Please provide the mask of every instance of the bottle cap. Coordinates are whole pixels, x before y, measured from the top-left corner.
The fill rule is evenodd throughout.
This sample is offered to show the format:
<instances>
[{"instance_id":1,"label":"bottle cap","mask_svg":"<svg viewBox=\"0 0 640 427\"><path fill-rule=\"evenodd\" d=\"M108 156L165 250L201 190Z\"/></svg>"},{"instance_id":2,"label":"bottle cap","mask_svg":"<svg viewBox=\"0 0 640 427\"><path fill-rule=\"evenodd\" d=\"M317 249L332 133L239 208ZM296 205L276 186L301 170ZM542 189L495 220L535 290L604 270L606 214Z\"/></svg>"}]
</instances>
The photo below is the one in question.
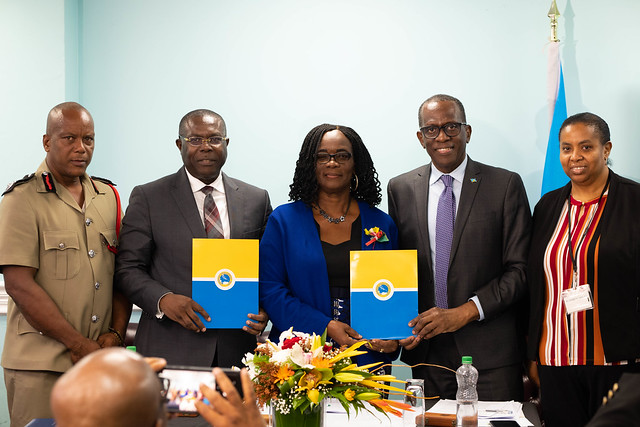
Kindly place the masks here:
<instances>
[{"instance_id":1,"label":"bottle cap","mask_svg":"<svg viewBox=\"0 0 640 427\"><path fill-rule=\"evenodd\" d=\"M462 359L462 364L472 364L472 356L463 356Z\"/></svg>"}]
</instances>

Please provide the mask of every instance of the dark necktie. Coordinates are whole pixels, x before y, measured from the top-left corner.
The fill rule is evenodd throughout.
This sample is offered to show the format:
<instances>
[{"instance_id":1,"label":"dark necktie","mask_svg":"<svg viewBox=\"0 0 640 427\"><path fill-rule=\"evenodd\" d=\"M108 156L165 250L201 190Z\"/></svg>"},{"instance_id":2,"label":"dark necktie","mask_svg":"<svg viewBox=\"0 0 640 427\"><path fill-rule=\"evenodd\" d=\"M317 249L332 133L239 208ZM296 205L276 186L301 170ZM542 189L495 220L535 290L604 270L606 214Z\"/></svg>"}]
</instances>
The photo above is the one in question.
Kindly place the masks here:
<instances>
[{"instance_id":1,"label":"dark necktie","mask_svg":"<svg viewBox=\"0 0 640 427\"><path fill-rule=\"evenodd\" d=\"M451 175L442 175L440 179L446 186L439 199L437 210L435 248L436 253L435 268L435 286L436 306L443 308L448 308L447 291L447 278L453 235L455 216L455 198L452 187L453 179Z\"/></svg>"},{"instance_id":2,"label":"dark necktie","mask_svg":"<svg viewBox=\"0 0 640 427\"><path fill-rule=\"evenodd\" d=\"M213 187L209 186L204 186L201 190L206 196L204 202L203 212L205 229L209 238L224 238L222 223L218 209L212 196Z\"/></svg>"}]
</instances>

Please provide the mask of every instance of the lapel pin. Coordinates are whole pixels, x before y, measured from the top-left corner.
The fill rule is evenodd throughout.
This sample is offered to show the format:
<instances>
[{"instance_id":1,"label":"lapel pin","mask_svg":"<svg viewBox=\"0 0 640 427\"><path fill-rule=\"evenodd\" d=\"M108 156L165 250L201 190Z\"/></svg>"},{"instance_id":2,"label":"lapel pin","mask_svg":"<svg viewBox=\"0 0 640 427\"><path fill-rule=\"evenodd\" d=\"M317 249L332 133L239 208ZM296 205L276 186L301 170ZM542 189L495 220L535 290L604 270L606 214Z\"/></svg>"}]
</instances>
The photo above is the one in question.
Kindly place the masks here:
<instances>
[{"instance_id":1,"label":"lapel pin","mask_svg":"<svg viewBox=\"0 0 640 427\"><path fill-rule=\"evenodd\" d=\"M477 179L475 178L470 178L470 181L473 183L477 183Z\"/></svg>"}]
</instances>

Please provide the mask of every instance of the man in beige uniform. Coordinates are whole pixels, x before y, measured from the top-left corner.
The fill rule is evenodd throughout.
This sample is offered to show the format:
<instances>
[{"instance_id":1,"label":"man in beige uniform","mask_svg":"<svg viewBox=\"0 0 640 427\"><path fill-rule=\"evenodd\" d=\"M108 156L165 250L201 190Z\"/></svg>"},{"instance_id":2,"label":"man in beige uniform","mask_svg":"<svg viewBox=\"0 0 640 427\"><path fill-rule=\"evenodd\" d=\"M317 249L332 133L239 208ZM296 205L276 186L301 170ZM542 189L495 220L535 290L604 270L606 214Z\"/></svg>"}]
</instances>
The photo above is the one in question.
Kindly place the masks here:
<instances>
[{"instance_id":1,"label":"man in beige uniform","mask_svg":"<svg viewBox=\"0 0 640 427\"><path fill-rule=\"evenodd\" d=\"M84 107L75 103L63 103L53 108L48 115L46 133L42 138L47 157L35 173L9 187L0 204L0 270L4 276L6 290L10 297L2 362L12 427L22 427L33 418L50 418L49 397L55 380L83 356L102 347L121 345L130 312L130 305L121 295L113 293L113 272L120 211L118 198L113 187L97 179L91 179L85 172L91 160L94 147L94 127L92 117Z\"/></svg>"}]
</instances>

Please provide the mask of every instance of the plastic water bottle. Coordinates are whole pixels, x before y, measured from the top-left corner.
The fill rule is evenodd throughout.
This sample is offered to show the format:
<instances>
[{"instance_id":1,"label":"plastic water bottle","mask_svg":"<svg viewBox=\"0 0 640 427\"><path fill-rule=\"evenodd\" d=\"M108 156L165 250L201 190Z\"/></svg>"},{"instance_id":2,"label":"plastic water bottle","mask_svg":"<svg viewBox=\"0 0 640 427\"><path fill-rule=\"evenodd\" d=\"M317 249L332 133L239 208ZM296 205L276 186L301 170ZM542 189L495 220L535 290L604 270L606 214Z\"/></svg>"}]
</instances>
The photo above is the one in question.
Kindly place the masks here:
<instances>
[{"instance_id":1,"label":"plastic water bottle","mask_svg":"<svg viewBox=\"0 0 640 427\"><path fill-rule=\"evenodd\" d=\"M478 397L476 387L478 376L478 371L472 364L472 356L462 356L462 365L457 369L456 374L458 388L456 396L457 401L456 426L473 427L478 427Z\"/></svg>"}]
</instances>

